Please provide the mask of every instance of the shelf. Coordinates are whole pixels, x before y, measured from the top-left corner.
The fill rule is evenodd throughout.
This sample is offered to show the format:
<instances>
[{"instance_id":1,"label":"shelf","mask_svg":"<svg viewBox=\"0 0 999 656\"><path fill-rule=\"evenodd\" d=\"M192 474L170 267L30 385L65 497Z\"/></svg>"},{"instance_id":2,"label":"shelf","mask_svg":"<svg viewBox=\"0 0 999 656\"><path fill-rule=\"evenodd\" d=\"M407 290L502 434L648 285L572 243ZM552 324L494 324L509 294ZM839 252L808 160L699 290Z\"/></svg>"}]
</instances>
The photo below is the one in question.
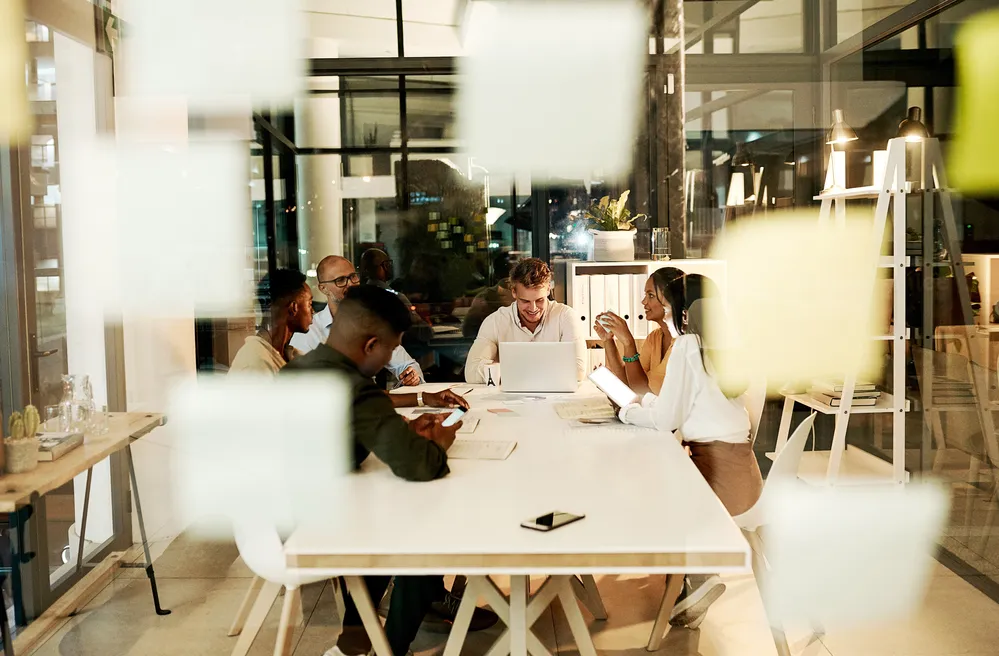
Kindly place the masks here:
<instances>
[{"instance_id":1,"label":"shelf","mask_svg":"<svg viewBox=\"0 0 999 656\"><path fill-rule=\"evenodd\" d=\"M878 263L879 268L894 268L895 266L894 260L893 256L880 256ZM911 257L906 256L903 261L904 266L907 267L911 266Z\"/></svg>"},{"instance_id":2,"label":"shelf","mask_svg":"<svg viewBox=\"0 0 999 656\"><path fill-rule=\"evenodd\" d=\"M881 192L880 187L868 186L866 187L859 187L847 189L835 190L827 190L822 192L818 195L814 196L814 200L837 199L876 199Z\"/></svg>"},{"instance_id":3,"label":"shelf","mask_svg":"<svg viewBox=\"0 0 999 656\"><path fill-rule=\"evenodd\" d=\"M893 396L886 392L882 392L875 406L855 406L850 408L850 414L866 414L889 413L894 411L893 405L894 401ZM793 400L822 414L831 415L839 414L841 407L832 407L814 399L806 393L804 394L785 394L784 396ZM904 408L907 413L911 407L907 399Z\"/></svg>"},{"instance_id":4,"label":"shelf","mask_svg":"<svg viewBox=\"0 0 999 656\"><path fill-rule=\"evenodd\" d=\"M847 445L834 485L858 486L895 483L892 464L870 453ZM804 451L798 470L798 478L811 485L820 486L828 485L827 475L831 451ZM909 473L905 472L904 482L909 481ZM767 453L767 458L774 459L774 453Z\"/></svg>"},{"instance_id":5,"label":"shelf","mask_svg":"<svg viewBox=\"0 0 999 656\"><path fill-rule=\"evenodd\" d=\"M891 341L896 340L897 336L893 334L887 334L885 335L877 335L872 338L879 341ZM902 338L907 340L911 338L910 335L910 329L907 327Z\"/></svg>"}]
</instances>

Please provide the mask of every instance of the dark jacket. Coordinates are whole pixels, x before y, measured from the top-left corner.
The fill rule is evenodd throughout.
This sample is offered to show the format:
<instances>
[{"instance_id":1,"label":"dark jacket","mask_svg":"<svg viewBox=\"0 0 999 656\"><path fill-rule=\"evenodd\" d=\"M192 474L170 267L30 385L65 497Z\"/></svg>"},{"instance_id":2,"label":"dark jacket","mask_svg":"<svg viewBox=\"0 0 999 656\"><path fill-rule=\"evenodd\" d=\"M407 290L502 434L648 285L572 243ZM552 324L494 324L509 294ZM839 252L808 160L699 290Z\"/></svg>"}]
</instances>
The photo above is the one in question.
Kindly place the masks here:
<instances>
[{"instance_id":1,"label":"dark jacket","mask_svg":"<svg viewBox=\"0 0 999 656\"><path fill-rule=\"evenodd\" d=\"M356 468L372 453L389 466L395 475L410 481L429 481L445 476L449 471L446 452L439 445L416 434L395 410L390 398L368 377L364 376L353 361L324 343L314 350L295 359L281 370L281 375L294 375L295 371L312 370L331 370L342 374L352 383L352 422L354 462Z\"/></svg>"}]
</instances>

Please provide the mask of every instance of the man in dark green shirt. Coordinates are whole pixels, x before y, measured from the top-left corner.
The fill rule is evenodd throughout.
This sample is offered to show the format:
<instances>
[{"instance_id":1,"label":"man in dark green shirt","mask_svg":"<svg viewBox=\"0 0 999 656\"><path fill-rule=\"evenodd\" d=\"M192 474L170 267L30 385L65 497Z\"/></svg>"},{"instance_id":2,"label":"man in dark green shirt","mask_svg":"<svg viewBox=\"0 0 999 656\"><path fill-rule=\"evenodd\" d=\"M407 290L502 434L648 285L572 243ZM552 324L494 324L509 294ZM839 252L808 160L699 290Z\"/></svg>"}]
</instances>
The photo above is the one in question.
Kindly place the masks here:
<instances>
[{"instance_id":1,"label":"man in dark green shirt","mask_svg":"<svg viewBox=\"0 0 999 656\"><path fill-rule=\"evenodd\" d=\"M353 385L352 426L355 467L359 465L372 453L385 463L395 475L410 481L432 481L449 473L446 452L461 424L450 427L440 425L446 415L423 415L408 422L395 411L395 405L468 406L462 399L450 391L405 395L391 398L373 382L372 377L385 367L410 323L408 308L392 293L372 286L351 287L340 306L327 342L309 353L294 360L282 370L281 375L292 375L299 370L328 370L347 377ZM385 631L395 656L405 656L433 602L444 599L445 591L442 576L396 576ZM370 644L355 606L348 595L341 634L335 647L328 654L353 656L369 652ZM390 577L364 577L372 599L379 600L385 592Z\"/></svg>"}]
</instances>

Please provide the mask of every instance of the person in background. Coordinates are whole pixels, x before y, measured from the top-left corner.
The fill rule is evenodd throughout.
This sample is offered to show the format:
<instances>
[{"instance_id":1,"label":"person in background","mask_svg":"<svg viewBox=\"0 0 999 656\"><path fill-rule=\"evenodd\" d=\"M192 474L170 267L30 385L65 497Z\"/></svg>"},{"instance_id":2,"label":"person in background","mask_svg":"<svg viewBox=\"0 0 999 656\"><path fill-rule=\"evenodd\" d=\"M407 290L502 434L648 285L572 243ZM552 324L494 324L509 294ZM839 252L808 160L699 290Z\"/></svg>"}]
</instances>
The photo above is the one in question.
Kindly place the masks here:
<instances>
[{"instance_id":1,"label":"person in background","mask_svg":"<svg viewBox=\"0 0 999 656\"><path fill-rule=\"evenodd\" d=\"M291 375L303 371L329 371L345 376L352 385L352 441L355 467L359 467L372 454L387 465L396 476L411 481L431 481L448 475L447 450L454 441L461 422L449 427L441 425L447 415L422 415L408 422L396 412L392 402L371 378L387 365L410 323L408 308L394 295L372 286L349 288L339 305L338 316L326 341L285 368L281 375ZM389 643L395 656L405 656L432 604L445 598L443 576L397 576L385 626ZM342 631L335 646L325 653L332 656L356 656L369 653L371 644L353 600L346 594ZM365 577L365 583L373 600L381 600L390 579L384 576Z\"/></svg>"},{"instance_id":2,"label":"person in background","mask_svg":"<svg viewBox=\"0 0 999 656\"><path fill-rule=\"evenodd\" d=\"M307 333L313 320L312 293L306 282L306 276L300 272L288 269L278 269L271 274L265 275L258 285L257 298L263 318L258 332L248 337L235 355L228 372L245 373L249 372L275 374L289 362L300 354L291 344L294 336Z\"/></svg>"},{"instance_id":3,"label":"person in background","mask_svg":"<svg viewBox=\"0 0 999 656\"><path fill-rule=\"evenodd\" d=\"M360 278L350 261L340 256L331 255L320 260L317 270L320 291L327 299L327 307L316 314L308 331L292 338L291 345L303 353L309 353L327 340L339 306L349 289L360 284ZM401 345L396 349L385 368L399 382L389 385L390 388L401 386L415 386L425 382L423 370Z\"/></svg>"},{"instance_id":4,"label":"person in background","mask_svg":"<svg viewBox=\"0 0 999 656\"><path fill-rule=\"evenodd\" d=\"M698 277L690 285L685 276L671 280L665 287L662 302L665 320L671 322L676 335L659 395L648 393L640 401L621 408L619 415L622 422L670 433L679 431L695 465L732 516L736 516L751 508L762 492L762 478L750 439L750 419L739 397L745 390L723 389L716 377L711 346L705 339L705 317L709 304L721 302L710 294L704 296L706 279ZM700 576L688 575L684 590L671 615L670 623L696 628L702 621L709 607L726 589L718 576Z\"/></svg>"},{"instance_id":5,"label":"person in background","mask_svg":"<svg viewBox=\"0 0 999 656\"><path fill-rule=\"evenodd\" d=\"M475 337L485 319L501 308L510 305L514 300L509 278L510 270L509 255L504 253L497 258L494 264L494 274L497 280L497 284L484 290L475 296L462 324L462 334L466 337Z\"/></svg>"},{"instance_id":6,"label":"person in background","mask_svg":"<svg viewBox=\"0 0 999 656\"><path fill-rule=\"evenodd\" d=\"M465 366L465 377L467 382L477 384L486 383L486 366L499 361L499 344L505 342L572 342L576 343L577 375L580 380L585 376L586 344L576 327L573 310L568 306L549 299L553 289L553 275L548 265L538 258L525 258L515 266L510 276L514 301L511 305L499 309L484 320L470 349Z\"/></svg>"},{"instance_id":7,"label":"person in background","mask_svg":"<svg viewBox=\"0 0 999 656\"><path fill-rule=\"evenodd\" d=\"M679 335L672 320L666 316L664 305L665 291L671 281L684 275L679 269L668 267L656 270L646 281L642 301L646 320L658 325L646 338L640 352L626 321L614 312L603 312L595 318L594 329L601 341L605 351L607 368L639 395L647 393L658 394L662 386L673 342Z\"/></svg>"}]
</instances>

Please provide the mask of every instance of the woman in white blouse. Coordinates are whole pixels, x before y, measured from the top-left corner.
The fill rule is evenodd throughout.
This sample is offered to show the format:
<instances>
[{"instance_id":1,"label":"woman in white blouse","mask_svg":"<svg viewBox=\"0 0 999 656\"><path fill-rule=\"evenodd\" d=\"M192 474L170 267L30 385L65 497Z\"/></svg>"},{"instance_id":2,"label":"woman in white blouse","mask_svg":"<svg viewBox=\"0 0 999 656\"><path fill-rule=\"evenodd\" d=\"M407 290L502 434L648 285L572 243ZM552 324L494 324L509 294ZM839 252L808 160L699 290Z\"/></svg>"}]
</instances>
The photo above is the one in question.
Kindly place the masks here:
<instances>
[{"instance_id":1,"label":"woman in white blouse","mask_svg":"<svg viewBox=\"0 0 999 656\"><path fill-rule=\"evenodd\" d=\"M692 284L692 276L685 276L667 284L663 301L667 319L672 321L679 337L674 342L659 395L646 394L640 403L629 404L620 410L620 418L623 422L671 433L679 431L695 465L732 516L745 512L756 502L762 490L762 477L750 440L750 422L744 406L737 396L743 392L723 391L715 377L709 350L704 347L704 305L720 301L704 297L708 281L700 279L701 284ZM689 593L676 604L670 622L694 628L702 621L708 607L725 589L718 577L688 577Z\"/></svg>"}]
</instances>

